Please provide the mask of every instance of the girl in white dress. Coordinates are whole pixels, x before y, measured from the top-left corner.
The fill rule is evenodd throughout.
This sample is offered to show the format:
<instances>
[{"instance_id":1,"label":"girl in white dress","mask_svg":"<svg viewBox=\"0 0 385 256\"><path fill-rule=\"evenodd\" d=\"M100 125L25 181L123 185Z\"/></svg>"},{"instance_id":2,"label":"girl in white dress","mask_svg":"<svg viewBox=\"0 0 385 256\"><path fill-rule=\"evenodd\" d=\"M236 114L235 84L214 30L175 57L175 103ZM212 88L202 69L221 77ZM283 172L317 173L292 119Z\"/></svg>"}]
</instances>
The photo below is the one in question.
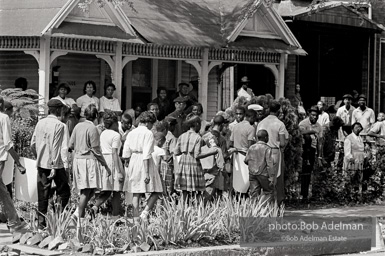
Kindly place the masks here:
<instances>
[{"instance_id":1,"label":"girl in white dress","mask_svg":"<svg viewBox=\"0 0 385 256\"><path fill-rule=\"evenodd\" d=\"M101 190L96 199L95 205L92 208L92 213L96 214L99 208L110 196L112 193L112 216L119 216L120 200L120 193L123 189L124 175L124 170L122 162L119 157L119 152L121 148L121 137L118 131L118 117L115 112L106 110L103 117L104 126L105 130L101 133L100 140L100 145L103 156L108 166L111 171L111 175L109 177L105 168L102 169L102 181Z\"/></svg>"},{"instance_id":2,"label":"girl in white dress","mask_svg":"<svg viewBox=\"0 0 385 256\"><path fill-rule=\"evenodd\" d=\"M108 110L115 112L119 120L122 113L121 107L119 102L117 98L113 97L113 95L116 89L115 85L111 83L106 86L105 87L105 95L100 98L100 104L99 111L101 119L101 123L103 120L103 116L105 111Z\"/></svg>"},{"instance_id":3,"label":"girl in white dress","mask_svg":"<svg viewBox=\"0 0 385 256\"><path fill-rule=\"evenodd\" d=\"M152 209L158 198L159 194L163 192L162 184L160 176L155 166L152 156L154 149L155 140L151 129L156 119L153 113L145 111L138 118L139 123L137 128L130 132L127 136L123 149L123 157L125 160L125 166L128 167L126 174L123 190L133 194L133 212L134 220L138 222L139 210L139 198L146 193L151 193L151 194L147 201L147 205L139 217L143 220L147 220L149 212Z\"/></svg>"}]
</instances>

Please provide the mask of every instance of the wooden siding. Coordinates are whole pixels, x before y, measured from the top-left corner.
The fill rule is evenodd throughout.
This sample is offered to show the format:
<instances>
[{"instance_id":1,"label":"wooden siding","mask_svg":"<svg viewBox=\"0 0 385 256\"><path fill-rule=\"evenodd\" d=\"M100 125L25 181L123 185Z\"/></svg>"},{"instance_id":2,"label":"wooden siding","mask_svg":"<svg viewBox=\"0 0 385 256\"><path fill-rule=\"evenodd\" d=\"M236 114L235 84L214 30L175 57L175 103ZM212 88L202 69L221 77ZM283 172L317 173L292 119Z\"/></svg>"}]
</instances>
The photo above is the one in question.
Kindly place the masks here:
<instances>
[{"instance_id":1,"label":"wooden siding","mask_svg":"<svg viewBox=\"0 0 385 256\"><path fill-rule=\"evenodd\" d=\"M81 54L70 54L59 57L57 60L57 65L60 66L59 73L59 83L66 82L70 84L71 90L69 97L76 99L83 95L83 89L85 81L91 80L95 82L97 86L97 91L95 95L97 97L101 97L105 93L103 92L104 80L101 84L101 61L93 55Z\"/></svg>"},{"instance_id":2,"label":"wooden siding","mask_svg":"<svg viewBox=\"0 0 385 256\"><path fill-rule=\"evenodd\" d=\"M210 71L208 81L208 104L207 102L208 109L203 111L207 111L207 119L208 121L212 119L214 117L218 110L218 88L217 71L217 67L215 67ZM198 76L198 74L195 68L191 65L186 63L187 62L182 62L182 82L184 82L189 83L189 82L193 76Z\"/></svg>"},{"instance_id":3,"label":"wooden siding","mask_svg":"<svg viewBox=\"0 0 385 256\"><path fill-rule=\"evenodd\" d=\"M31 55L26 54L23 52L14 51L10 52L4 51L0 51L0 89L13 88L14 86L14 81L19 77L25 77L28 82L28 88L38 91L38 83L39 79L38 70L38 64L35 58Z\"/></svg>"}]
</instances>

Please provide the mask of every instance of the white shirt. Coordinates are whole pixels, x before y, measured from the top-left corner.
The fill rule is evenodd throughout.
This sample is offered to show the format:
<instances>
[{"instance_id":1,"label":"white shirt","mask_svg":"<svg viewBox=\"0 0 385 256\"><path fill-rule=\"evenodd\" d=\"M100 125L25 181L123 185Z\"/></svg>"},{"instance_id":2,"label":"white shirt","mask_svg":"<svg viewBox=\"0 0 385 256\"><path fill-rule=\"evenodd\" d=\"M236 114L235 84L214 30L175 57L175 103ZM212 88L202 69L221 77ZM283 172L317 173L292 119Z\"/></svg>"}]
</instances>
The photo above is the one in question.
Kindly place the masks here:
<instances>
[{"instance_id":1,"label":"white shirt","mask_svg":"<svg viewBox=\"0 0 385 256\"><path fill-rule=\"evenodd\" d=\"M63 104L67 105L67 106L72 108L72 105L76 104L75 100L74 100L71 98L65 97L64 99L59 96L55 96L57 97L53 97L52 99L56 99L62 101L63 103Z\"/></svg>"},{"instance_id":2,"label":"white shirt","mask_svg":"<svg viewBox=\"0 0 385 256\"><path fill-rule=\"evenodd\" d=\"M329 123L330 122L329 115L325 112L323 112L323 113L319 115L317 122L322 126L323 126Z\"/></svg>"},{"instance_id":3,"label":"white shirt","mask_svg":"<svg viewBox=\"0 0 385 256\"><path fill-rule=\"evenodd\" d=\"M121 112L122 111L120 105L120 104L117 98L115 98L109 99L104 96L100 98L100 103L99 112L103 112L107 109L113 111L117 111Z\"/></svg>"},{"instance_id":4,"label":"white shirt","mask_svg":"<svg viewBox=\"0 0 385 256\"><path fill-rule=\"evenodd\" d=\"M345 124L346 125L351 125L352 114L355 109L356 108L352 106L351 105L349 110L346 109L346 105L342 106L343 107L338 108L336 115L337 116L341 118Z\"/></svg>"},{"instance_id":5,"label":"white shirt","mask_svg":"<svg viewBox=\"0 0 385 256\"><path fill-rule=\"evenodd\" d=\"M100 136L100 144L101 150L103 154L112 154L112 151L114 148L119 150L117 151L119 152L122 145L121 141L121 137L120 134L112 130L108 129L107 129L103 131Z\"/></svg>"},{"instance_id":6,"label":"white shirt","mask_svg":"<svg viewBox=\"0 0 385 256\"><path fill-rule=\"evenodd\" d=\"M0 112L0 161L6 161L8 157L8 150L13 147L11 126L9 116Z\"/></svg>"},{"instance_id":7,"label":"white shirt","mask_svg":"<svg viewBox=\"0 0 385 256\"><path fill-rule=\"evenodd\" d=\"M91 104L93 104L95 105L97 110L99 110L99 100L98 98L94 96L90 97L86 94L78 98L76 102L79 108L81 108L80 116L83 117L84 117L84 112L87 107Z\"/></svg>"},{"instance_id":8,"label":"white shirt","mask_svg":"<svg viewBox=\"0 0 385 256\"><path fill-rule=\"evenodd\" d=\"M257 132L262 129L266 130L268 132L269 138L268 145L271 147L280 149L280 136L278 135L285 135L285 138L288 138L288 133L285 126L283 122L279 120L276 116L272 115L269 115L259 122L257 128Z\"/></svg>"},{"instance_id":9,"label":"white shirt","mask_svg":"<svg viewBox=\"0 0 385 256\"><path fill-rule=\"evenodd\" d=\"M154 161L156 169L160 168L159 167L161 156L165 156L166 154L164 149L157 146L154 146L154 152L152 153L152 157Z\"/></svg>"},{"instance_id":10,"label":"white shirt","mask_svg":"<svg viewBox=\"0 0 385 256\"><path fill-rule=\"evenodd\" d=\"M373 110L371 108L367 107L366 108L363 112L360 108L355 109L352 114L352 124L356 123L354 122L360 122L363 127L363 131L366 132L371 128L371 125L375 123L375 114Z\"/></svg>"}]
</instances>

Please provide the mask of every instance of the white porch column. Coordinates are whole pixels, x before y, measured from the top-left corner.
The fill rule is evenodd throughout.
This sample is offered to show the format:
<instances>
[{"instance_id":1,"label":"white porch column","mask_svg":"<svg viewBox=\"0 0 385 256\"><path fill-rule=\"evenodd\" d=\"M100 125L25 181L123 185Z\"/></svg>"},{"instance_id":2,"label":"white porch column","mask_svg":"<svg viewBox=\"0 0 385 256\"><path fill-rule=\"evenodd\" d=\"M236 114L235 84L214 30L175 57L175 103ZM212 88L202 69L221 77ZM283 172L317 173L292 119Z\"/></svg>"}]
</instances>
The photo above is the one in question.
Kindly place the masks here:
<instances>
[{"instance_id":1,"label":"white porch column","mask_svg":"<svg viewBox=\"0 0 385 256\"><path fill-rule=\"evenodd\" d=\"M39 65L39 94L43 97L40 101L39 103L42 104L48 102L49 98L49 87L50 65L51 62L50 57L50 37L48 36L42 36L40 39L40 44Z\"/></svg>"},{"instance_id":2,"label":"white porch column","mask_svg":"<svg viewBox=\"0 0 385 256\"><path fill-rule=\"evenodd\" d=\"M278 99L282 97L284 97L284 85L285 67L285 55L287 54L281 53L280 59L279 70L279 74L278 85L276 88L276 99Z\"/></svg>"},{"instance_id":3,"label":"white porch column","mask_svg":"<svg viewBox=\"0 0 385 256\"><path fill-rule=\"evenodd\" d=\"M204 111L202 116L205 121L207 119L208 103L208 84L209 66L208 57L209 53L209 49L205 48L204 50L203 48L203 53L201 65L200 87L198 91L199 92L198 97L198 102L202 104Z\"/></svg>"},{"instance_id":4,"label":"white porch column","mask_svg":"<svg viewBox=\"0 0 385 256\"><path fill-rule=\"evenodd\" d=\"M112 80L116 87L115 97L118 99L120 104L121 104L122 96L122 67L123 69L122 62L122 42L117 42L116 49L116 51L114 59L114 70Z\"/></svg>"}]
</instances>

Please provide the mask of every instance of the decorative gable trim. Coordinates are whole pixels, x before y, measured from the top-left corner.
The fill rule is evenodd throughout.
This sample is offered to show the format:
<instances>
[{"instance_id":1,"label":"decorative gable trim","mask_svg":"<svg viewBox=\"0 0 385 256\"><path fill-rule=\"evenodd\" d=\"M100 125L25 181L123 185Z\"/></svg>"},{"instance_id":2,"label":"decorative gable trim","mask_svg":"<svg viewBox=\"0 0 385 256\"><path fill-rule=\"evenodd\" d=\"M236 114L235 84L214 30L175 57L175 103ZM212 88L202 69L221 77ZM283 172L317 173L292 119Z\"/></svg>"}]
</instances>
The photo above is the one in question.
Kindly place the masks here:
<instances>
[{"instance_id":1,"label":"decorative gable trim","mask_svg":"<svg viewBox=\"0 0 385 256\"><path fill-rule=\"evenodd\" d=\"M239 35L251 37L267 38L272 39L279 39L284 41L285 43L298 48L302 48L298 41L287 26L283 20L275 10L266 4L264 0L256 0L247 13L248 13L238 24L230 35L227 39L228 43L234 42ZM268 22L263 22L260 27L254 25L255 30L245 29L246 25L251 24L248 22L262 22L264 19ZM264 17L260 19L257 17Z\"/></svg>"},{"instance_id":2,"label":"decorative gable trim","mask_svg":"<svg viewBox=\"0 0 385 256\"><path fill-rule=\"evenodd\" d=\"M123 11L120 6L114 6L111 2L107 2L103 7L101 11L106 15L111 23L107 22L101 22L96 20L94 21L90 20L86 20L80 21L79 19L72 17L68 17L72 10L79 4L80 0L69 0L61 9L42 32L41 35L50 34L53 28L58 28L63 21L76 22L91 24L98 25L103 25L116 26L126 33L130 35L134 38L138 37L137 36L134 30L131 25L130 21Z\"/></svg>"}]
</instances>

